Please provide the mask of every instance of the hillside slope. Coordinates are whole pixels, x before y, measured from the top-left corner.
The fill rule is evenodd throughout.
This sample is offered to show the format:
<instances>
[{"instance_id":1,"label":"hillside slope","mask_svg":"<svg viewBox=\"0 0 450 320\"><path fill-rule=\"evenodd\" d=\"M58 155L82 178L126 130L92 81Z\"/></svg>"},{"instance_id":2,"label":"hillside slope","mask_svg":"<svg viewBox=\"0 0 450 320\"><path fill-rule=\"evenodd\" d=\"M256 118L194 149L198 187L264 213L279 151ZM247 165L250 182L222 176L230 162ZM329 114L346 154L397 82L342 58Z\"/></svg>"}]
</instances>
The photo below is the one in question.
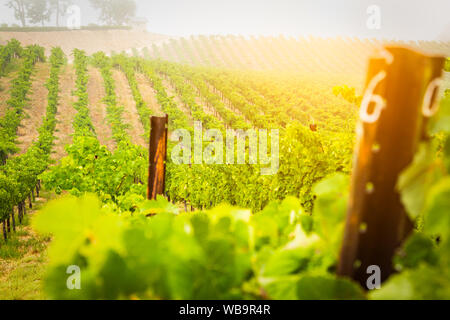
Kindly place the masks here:
<instances>
[{"instance_id":1,"label":"hillside slope","mask_svg":"<svg viewBox=\"0 0 450 320\"><path fill-rule=\"evenodd\" d=\"M163 35L146 32L130 30L98 30L94 31L88 30L76 30L72 31L31 32L0 32L0 44L4 44L11 39L18 39L24 46L33 44L37 44L44 47L48 56L51 48L57 46L62 48L66 55L70 55L73 49L76 48L83 50L89 55L99 51L104 51L108 53L112 51L119 52L136 48L150 46L154 43L157 44L170 38L170 37Z\"/></svg>"}]
</instances>

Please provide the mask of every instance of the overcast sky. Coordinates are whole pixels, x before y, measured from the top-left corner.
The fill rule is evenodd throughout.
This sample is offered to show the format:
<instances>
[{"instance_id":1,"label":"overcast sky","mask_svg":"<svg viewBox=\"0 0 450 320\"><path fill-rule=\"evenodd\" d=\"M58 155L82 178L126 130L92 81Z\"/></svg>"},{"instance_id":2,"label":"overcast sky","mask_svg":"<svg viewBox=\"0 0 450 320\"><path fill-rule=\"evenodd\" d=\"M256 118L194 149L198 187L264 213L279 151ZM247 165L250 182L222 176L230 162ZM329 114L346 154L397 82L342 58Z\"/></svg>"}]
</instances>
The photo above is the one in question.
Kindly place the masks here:
<instances>
[{"instance_id":1,"label":"overcast sky","mask_svg":"<svg viewBox=\"0 0 450 320\"><path fill-rule=\"evenodd\" d=\"M137 15L145 17L149 20L149 31L158 33L179 36L202 34L276 35L280 34L296 36L301 35L379 37L394 39L421 40L450 39L450 0L220 0L137 0L138 6ZM97 23L97 13L89 7L89 0L74 0L82 9L82 24ZM367 9L371 4L380 7L381 29L369 29L366 24L369 17ZM4 6L7 0L0 0L1 6L0 15L1 23L18 23L14 18L12 10Z\"/></svg>"}]
</instances>

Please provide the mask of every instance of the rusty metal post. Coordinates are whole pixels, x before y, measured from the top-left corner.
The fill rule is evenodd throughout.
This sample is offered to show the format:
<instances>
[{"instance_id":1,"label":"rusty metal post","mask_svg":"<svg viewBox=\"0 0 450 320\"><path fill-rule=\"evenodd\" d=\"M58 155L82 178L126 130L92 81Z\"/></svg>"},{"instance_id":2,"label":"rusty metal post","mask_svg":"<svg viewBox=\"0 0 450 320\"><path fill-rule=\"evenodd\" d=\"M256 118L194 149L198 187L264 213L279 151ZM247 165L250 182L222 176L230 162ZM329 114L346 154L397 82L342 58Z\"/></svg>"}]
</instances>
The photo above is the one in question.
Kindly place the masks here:
<instances>
[{"instance_id":1,"label":"rusty metal post","mask_svg":"<svg viewBox=\"0 0 450 320\"><path fill-rule=\"evenodd\" d=\"M350 277L359 282L365 287L368 276L368 266L379 266L381 273L381 281L386 280L394 271L392 259L396 251L412 230L413 226L401 202L396 186L399 175L412 161L423 135L426 118L430 116L425 110L430 110L436 97L435 90L443 68L444 58L427 56L406 48L394 47L386 47L380 56L370 60L367 77L365 94L361 105L360 120L358 127L358 140L355 152L354 165L345 232L338 267L338 274Z\"/></svg>"},{"instance_id":2,"label":"rusty metal post","mask_svg":"<svg viewBox=\"0 0 450 320\"><path fill-rule=\"evenodd\" d=\"M165 175L166 167L167 147L168 125L168 115L164 117L151 117L151 125L149 161L149 176L147 194L147 198L151 200L156 199L157 195L163 195L165 187Z\"/></svg>"}]
</instances>

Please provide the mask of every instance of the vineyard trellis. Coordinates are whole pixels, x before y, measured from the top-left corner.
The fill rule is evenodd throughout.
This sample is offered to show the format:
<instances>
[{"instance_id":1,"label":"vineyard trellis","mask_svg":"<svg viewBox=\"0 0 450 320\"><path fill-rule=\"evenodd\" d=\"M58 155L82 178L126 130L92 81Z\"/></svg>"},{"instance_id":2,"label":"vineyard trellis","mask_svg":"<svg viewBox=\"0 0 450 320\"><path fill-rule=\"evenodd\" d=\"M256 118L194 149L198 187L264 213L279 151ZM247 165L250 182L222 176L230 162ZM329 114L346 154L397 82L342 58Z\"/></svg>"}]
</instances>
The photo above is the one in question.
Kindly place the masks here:
<instances>
[{"instance_id":1,"label":"vineyard trellis","mask_svg":"<svg viewBox=\"0 0 450 320\"><path fill-rule=\"evenodd\" d=\"M324 87L318 82L306 87L307 80L291 76L193 67L161 61L99 53L90 58L81 50L74 51L77 79L73 143L66 147L67 157L46 171L53 133L58 91L53 72L48 111L39 140L28 151L32 156L10 157L0 171L0 199L23 206L12 199L9 187L16 186L24 200L40 188L40 179L45 188L58 194L67 193L36 215L32 223L36 230L54 235L45 285L52 298L109 299L122 298L165 299L358 299L389 296L392 292L414 296L446 296L449 254L449 236L445 214L448 210L450 139L444 135L431 139L432 128L450 131L435 101L443 59L425 57L406 50L387 48L395 61L375 60L368 74L367 89L360 115L364 123L353 179L353 188L348 196L351 151L354 136L352 123L357 113L354 105L329 93L332 101L320 108L314 107L326 103L328 97L320 94ZM280 167L277 176L260 176L260 166L240 165L174 164L168 156L174 144L166 140L170 131L183 128L192 133L191 120L209 120L207 128L218 125L220 129L260 127L280 129ZM114 88L112 70L115 66L125 73L142 123L151 139L149 151L129 142ZM107 108L107 119L118 145L110 151L98 141L90 116L87 88L89 62L101 70ZM384 281L392 270L393 250L403 250L394 263L405 270L388 278L385 291L365 292L366 266L380 265ZM145 75L167 117L151 119L136 83L136 72ZM83 278L83 291L64 290L55 283L66 283L66 266L81 264L88 277ZM430 172L434 175L425 179L424 205L411 200L418 186L411 188L409 178ZM410 235L410 227L399 233L399 221L414 221L423 214L422 229ZM7 217L3 226L6 235L12 207L0 207ZM191 213L179 213L180 203L198 209ZM368 246L368 236L384 244L379 247ZM217 39L210 38L198 41L209 48ZM399 116L407 104L414 112L404 117ZM208 117L207 108L220 114L220 120ZM406 83L398 83L398 78L413 72ZM408 293L399 289L398 282L408 284ZM425 165L438 169L442 181L435 179L436 173ZM377 194L384 187L389 201ZM420 89L412 94L407 88L413 85ZM349 222L344 237L346 208ZM277 57L276 49L263 55ZM373 207L375 197L383 210ZM438 273L443 284L432 281ZM205 57L211 64L219 57ZM236 57L228 57L225 63L233 63ZM30 160L37 169L28 171ZM410 252L421 245L417 256ZM253 39L259 47L264 41ZM358 209L356 198L364 204ZM10 224L15 227L14 212ZM388 138L380 131L390 131ZM127 281L117 281L117 274ZM221 49L230 46L220 42ZM400 147L408 139L407 148ZM418 157L425 150L426 156Z\"/></svg>"},{"instance_id":2,"label":"vineyard trellis","mask_svg":"<svg viewBox=\"0 0 450 320\"><path fill-rule=\"evenodd\" d=\"M375 266L380 268L382 281L386 280L394 271L392 259L396 251L412 232L413 223L408 216L397 189L397 182L401 173L411 164L421 141L427 138L427 119L436 113L438 86L435 85L436 80L441 78L445 57L431 57L402 47L386 47L383 51L383 57L370 59L365 92L362 102L358 130L358 138L346 229L338 272L342 275L352 277L365 286L368 267Z\"/></svg>"},{"instance_id":3,"label":"vineyard trellis","mask_svg":"<svg viewBox=\"0 0 450 320\"><path fill-rule=\"evenodd\" d=\"M4 165L0 167L0 220L3 224L3 235L6 242L8 238L8 232L11 232L11 225L14 232L16 227L15 212L16 207L20 224L26 212L25 201L28 197L30 209L32 205L32 201L35 197L35 190L38 197L41 186L38 176L47 169L50 162L50 156L54 139L54 132L56 125L56 116L59 98L59 76L61 68L65 61L64 52L59 48L53 48L50 58L51 68L50 77L47 81L46 85L48 89L47 110L42 124L39 130L39 137L24 154L6 159L7 153L3 149ZM14 83L9 102L9 109L0 122L2 126L1 131L3 135L1 137L14 142L17 134L17 128L24 115L27 100L26 96L31 85L30 80L33 65L38 61L44 61L43 48L36 46L29 46L24 51L25 63L18 77Z\"/></svg>"}]
</instances>

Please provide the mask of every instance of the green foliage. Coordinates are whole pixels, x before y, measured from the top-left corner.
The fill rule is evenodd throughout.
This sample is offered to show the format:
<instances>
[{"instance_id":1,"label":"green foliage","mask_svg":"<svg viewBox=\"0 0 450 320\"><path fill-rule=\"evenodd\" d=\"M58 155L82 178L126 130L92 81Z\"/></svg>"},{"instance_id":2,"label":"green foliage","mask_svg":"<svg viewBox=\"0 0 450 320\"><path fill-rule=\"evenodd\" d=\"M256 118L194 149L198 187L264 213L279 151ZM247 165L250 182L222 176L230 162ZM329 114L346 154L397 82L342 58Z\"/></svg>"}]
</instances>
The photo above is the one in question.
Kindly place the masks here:
<instances>
[{"instance_id":1,"label":"green foliage","mask_svg":"<svg viewBox=\"0 0 450 320\"><path fill-rule=\"evenodd\" d=\"M343 279L337 279L336 277L327 275L328 276L305 276L301 277L297 287L298 293L298 298L302 300L364 300L365 296L361 288L349 280Z\"/></svg>"},{"instance_id":2,"label":"green foliage","mask_svg":"<svg viewBox=\"0 0 450 320\"><path fill-rule=\"evenodd\" d=\"M48 0L34 0L32 1L28 1L26 4L26 13L28 20L31 24L41 23L42 26L44 26L45 22L49 22L51 17L51 9L50 11Z\"/></svg>"},{"instance_id":3,"label":"green foliage","mask_svg":"<svg viewBox=\"0 0 450 320\"><path fill-rule=\"evenodd\" d=\"M134 17L136 10L136 4L134 0L90 0L91 5L96 9L100 11L100 15L99 19L104 22L110 25L122 25L130 21Z\"/></svg>"},{"instance_id":4,"label":"green foliage","mask_svg":"<svg viewBox=\"0 0 450 320\"><path fill-rule=\"evenodd\" d=\"M76 71L76 90L74 94L79 99L74 103L74 108L78 111L73 120L74 134L75 137L80 136L96 137L95 129L90 118L88 103L87 85L89 76L88 77L87 69L88 59L84 51L76 49L73 51L74 57L74 63Z\"/></svg>"},{"instance_id":5,"label":"green foliage","mask_svg":"<svg viewBox=\"0 0 450 320\"><path fill-rule=\"evenodd\" d=\"M21 46L20 42L15 39L11 39L13 40L8 41L7 45L3 46L0 46L0 77L3 76L8 66L10 65L14 58L16 58L21 57L23 53L23 49Z\"/></svg>"},{"instance_id":6,"label":"green foliage","mask_svg":"<svg viewBox=\"0 0 450 320\"><path fill-rule=\"evenodd\" d=\"M54 241L49 252L51 260L45 282L46 289L51 298L70 299L366 299L366 295L359 286L348 279L338 278L335 273L345 222L349 184L348 174L353 136L350 132L354 109L334 114L332 121L318 111L314 114L326 130L315 132L306 127L309 107L297 113L290 109L303 100L296 95L285 97L285 93L299 83L297 78L285 86L270 86L266 75L253 79L238 73L227 73L213 84L221 88L219 93L207 84L214 81L215 70L196 70L159 61L146 61L137 58L129 59L121 55L109 59L103 54L96 54L91 61L102 70L108 105L117 108L110 68L116 65L124 70L131 86L137 88L134 75L136 71L144 73L157 93L158 102L170 118L170 130L185 128L190 130L189 119L165 90L162 78L170 81L193 119L205 120L206 113L195 99L198 93L220 117L208 123L208 127L216 124L230 128L264 127L280 129L280 166L277 176L260 176L259 166L238 165L176 165L168 160L166 190L174 202L185 200L201 210L193 213L179 213L176 206L161 197L155 201L144 201L147 151L132 145L125 139L117 139L117 148L113 153L101 145L92 133L88 112L84 119L80 119L73 145L67 147L68 156L50 171L42 175L43 184L57 192L69 191L72 195L53 202L35 218L33 225L41 232L54 234ZM444 98L439 114L429 122L429 131L437 136L420 146L413 162L398 181L398 190L410 217L417 222L418 229L403 245L394 261L398 273L390 278L381 288L368 294L371 299L448 299L450 295L450 220L447 214L450 210L450 144L448 122L449 100ZM86 79L86 56L79 51L76 55L78 93L80 110L87 108ZM80 265L83 290L67 290L66 285L68 265ZM260 123L261 118L253 114L255 104L263 105L267 123ZM137 90L133 95L142 116L147 113ZM232 112L222 94L239 107L240 114ZM235 96L226 83L243 86ZM289 111L281 112L274 107L278 103ZM121 123L120 115L113 112L115 121ZM10 184L5 173L4 189ZM253 88L246 93L242 88L246 85ZM265 104L257 99L257 95L265 97ZM251 208L246 211L229 205ZM4 191L0 196L6 198L11 195ZM299 121L294 123L288 114Z\"/></svg>"},{"instance_id":7,"label":"green foliage","mask_svg":"<svg viewBox=\"0 0 450 320\"><path fill-rule=\"evenodd\" d=\"M450 132L450 89L446 90L445 98L441 100L438 115L433 118L430 123L429 127L430 133L435 134L442 132Z\"/></svg>"},{"instance_id":8,"label":"green foliage","mask_svg":"<svg viewBox=\"0 0 450 320\"><path fill-rule=\"evenodd\" d=\"M440 112L430 125L431 131L443 131L438 135L444 135L444 146L436 147L436 138L424 143L421 147L414 161L399 180L398 186L404 203L412 219L420 223L420 233L415 233L407 241L395 261L398 270L404 270L400 274L392 276L386 284L379 290L372 293L371 297L377 299L450 299L450 215L450 169L448 165L450 157L448 146L450 128L443 122L441 117L447 117L450 96L442 100Z\"/></svg>"},{"instance_id":9,"label":"green foliage","mask_svg":"<svg viewBox=\"0 0 450 320\"><path fill-rule=\"evenodd\" d=\"M344 86L335 86L333 89L333 93L335 96L344 98L347 101L358 106L360 106L362 101L363 96L357 96L355 92L355 88L350 88L346 85L342 85Z\"/></svg>"},{"instance_id":10,"label":"green foliage","mask_svg":"<svg viewBox=\"0 0 450 320\"><path fill-rule=\"evenodd\" d=\"M166 190L171 199L178 201L186 200L196 208L210 208L224 202L243 207L251 208L254 212L261 211L270 201L282 199L288 196L298 197L310 212L312 209L314 196L311 191L314 184L326 176L337 171L348 172L350 165L349 161L351 150L349 146L351 142L350 137L342 135L340 140L336 136L328 138L328 135L317 135L299 124L293 124L284 129L280 130L279 151L279 169L276 175L261 176L261 168L268 167L263 165L215 165L195 164L189 165L185 164L179 165L173 163L169 160L167 167ZM337 143L346 145L337 150Z\"/></svg>"},{"instance_id":11,"label":"green foliage","mask_svg":"<svg viewBox=\"0 0 450 320\"><path fill-rule=\"evenodd\" d=\"M417 232L408 239L395 259L395 264L396 268L400 270L417 268L421 263L426 263L431 265L435 265L438 260L437 252L436 251L437 245L434 239L422 233Z\"/></svg>"},{"instance_id":12,"label":"green foliage","mask_svg":"<svg viewBox=\"0 0 450 320\"><path fill-rule=\"evenodd\" d=\"M185 201L197 208L211 208L224 202L234 205L251 208L255 212L262 210L270 201L283 199L287 196L294 196L300 198L306 209L311 213L314 197L311 191L312 185L327 175L337 171L345 173L349 171L352 139L353 135L346 132L328 132L314 133L297 122L281 129L280 137L280 167L277 175L269 176L261 176L261 166L249 165L176 165L168 158L166 189L168 194L173 201ZM134 91L135 101L145 128L149 130L148 115L149 111L138 91L134 73L137 71L145 73L156 92L161 107L169 116L169 130L184 128L192 131L187 117L180 109L173 97L168 96L160 75L165 74L169 76L181 98L191 111L192 117L196 120L205 121L206 128L221 129L225 137L225 127L231 126L236 129L249 128L245 120L220 120L206 114L196 100L196 92L192 83L205 83L192 70L159 61L148 62L137 58L127 58L122 55L114 55L111 60L102 53L96 53L91 60L94 65L101 68L105 83L106 97L105 101L108 105L108 116L117 142L126 138L121 125L121 108L117 106L110 69L112 65L119 67L126 73L129 82ZM68 175L50 174L43 177L48 187L59 192L65 190L73 192L77 190L109 194L120 207L123 200L134 206L135 201L130 197L120 194L120 198L115 196L111 190L107 191L104 187L95 187L95 183L83 169L86 165L83 161L90 158L87 150L82 161L71 161L65 160L64 165L53 170L55 172L59 170L70 172ZM86 113L81 122L77 117L73 123L80 128L82 135L91 126L87 109L87 96L85 86L76 92L80 98L77 107L82 112L77 115ZM130 175L123 166L113 166L118 169L115 175L133 177L137 182L138 187L145 179L141 169ZM209 100L215 110L223 107L223 103L218 95L211 93ZM130 144L130 153L137 155L139 162L144 163L148 155L144 152L136 152ZM85 59L78 58L74 61L83 60L77 69L84 69ZM85 150L85 140L76 150ZM104 158L116 159L111 153ZM121 150L126 150L125 144L121 144ZM104 168L96 167L99 172L103 172ZM184 74L191 74L188 79L184 78ZM204 90L211 91L206 84ZM168 155L172 154L170 145ZM96 166L102 161L96 161ZM83 72L79 78L84 76Z\"/></svg>"},{"instance_id":13,"label":"green foliage","mask_svg":"<svg viewBox=\"0 0 450 320\"><path fill-rule=\"evenodd\" d=\"M53 134L56 126L56 115L58 102L59 84L59 75L61 66L65 63L65 57L63 51L59 48L54 48L50 58L51 66L50 77L46 84L49 92L47 99L47 111L42 124L38 131L39 137L26 152L22 155L11 158L7 161L5 165L0 167L0 211L0 221L7 219L15 206L24 201L37 184L39 174L46 170L50 162L50 155L54 138ZM17 126L13 131L14 126L23 116L26 99L26 93L28 92L30 85L29 79L32 67L35 61L43 59L43 49L39 47L29 47L24 51L24 55L27 59L21 72L18 79L16 79L9 103L10 108L14 108L16 119L14 116L8 117L9 112L0 121L3 125L0 132L9 131L10 139L16 135ZM19 79L23 78L23 84Z\"/></svg>"},{"instance_id":14,"label":"green foliage","mask_svg":"<svg viewBox=\"0 0 450 320\"><path fill-rule=\"evenodd\" d=\"M113 138L117 143L130 141L130 139L127 132L128 126L122 122L122 115L124 110L123 106L117 106L117 98L115 92L115 83L111 73L112 63L111 59L102 52L98 52L92 56L92 63L97 67L101 69L101 73L104 81L104 86L106 95L103 100L107 106L107 119L112 131Z\"/></svg>"},{"instance_id":15,"label":"green foliage","mask_svg":"<svg viewBox=\"0 0 450 320\"><path fill-rule=\"evenodd\" d=\"M45 187L49 190L53 190L59 194L63 191L67 191L74 195L79 196L87 192L97 193L103 202L107 203L115 210L134 210L136 203L142 201L145 195L145 188L142 182L146 180L147 160L147 152L141 147L131 144L126 128L122 121L123 107L117 106L113 80L111 72L112 60L102 53L95 53L91 59L94 66L101 68L106 95L104 100L107 105L107 115L117 146L114 152L110 151L97 140L89 114L87 90L87 64L88 60L84 52L76 50L74 54L77 77L76 81L78 101L73 106L79 111L73 122L75 129L74 139L71 145L65 146L68 156L62 159L59 164L40 176Z\"/></svg>"},{"instance_id":16,"label":"green foliage","mask_svg":"<svg viewBox=\"0 0 450 320\"><path fill-rule=\"evenodd\" d=\"M224 124L213 115L205 113L202 106L199 105L196 100L197 96L197 93L193 86L189 84L190 79L183 78L188 74L185 66L178 65L160 61L157 63L153 64L155 70L166 75L176 89L176 91L184 105L190 110L190 114L194 120L202 122L202 124L205 128L222 129L224 128ZM216 101L212 102L209 99L207 102L214 105L214 109L220 113L226 112L228 115L233 113L228 111L222 106L218 106ZM230 125L235 122L230 119L226 124ZM201 88L209 91L205 86ZM204 84L201 80L200 84ZM244 122L241 118L240 122Z\"/></svg>"},{"instance_id":17,"label":"green foliage","mask_svg":"<svg viewBox=\"0 0 450 320\"><path fill-rule=\"evenodd\" d=\"M12 84L10 92L10 97L7 101L8 109L7 107L6 113L0 120L0 164L4 164L9 155L13 154L17 151L16 144L18 126L25 115L25 108L28 104L27 95L31 87L31 82L30 78L34 69L34 65L39 61L45 61L44 48L37 46L29 46L22 50L16 41L11 41L6 50L14 52L19 52L23 57L23 63L18 75Z\"/></svg>"},{"instance_id":18,"label":"green foliage","mask_svg":"<svg viewBox=\"0 0 450 320\"><path fill-rule=\"evenodd\" d=\"M153 63L145 61L141 61L138 65L139 70L143 72L149 80L153 88L156 92L157 100L161 108L164 113L168 114L169 118L169 126L173 129L184 128L188 128L189 124L187 116L178 108L177 104L174 100L174 97L169 97L166 91L161 78L158 74Z\"/></svg>"},{"instance_id":19,"label":"green foliage","mask_svg":"<svg viewBox=\"0 0 450 320\"><path fill-rule=\"evenodd\" d=\"M276 176L261 176L261 166L225 165L174 165L169 158L167 165L166 191L173 201L186 201L197 208L210 208L224 202L250 208L254 211L259 211L272 200L282 199L288 196L295 196L300 198L310 212L313 200L311 188L314 183L329 174L337 171L349 172L353 136L341 122L341 132L323 131L315 134L296 121L281 128L279 120L288 112L280 112L280 108L274 104L265 102L263 111L271 114L264 115L265 123L259 122L248 115L255 114L253 106L246 110L244 106L239 109L243 114L247 114L252 123L260 128L280 128L280 168ZM135 67L146 74L157 93L158 101L164 112L169 114L169 130L182 129L192 130L185 115L176 104L173 97L168 97L161 76L172 83L178 96L194 120L201 121L204 127L218 129L226 136L225 128L242 129L252 128L243 117L232 111L220 93L211 88L210 84L228 86L228 81L233 81L233 88L239 88L239 84L248 88L251 84L250 79L236 83L244 75L232 73L222 76L222 70L192 68L158 60L149 62L134 58ZM243 99L243 91L238 90L234 102ZM219 118L212 117L211 113L206 113L206 108L214 111ZM204 100L205 107L198 102L199 94ZM125 68L125 58L121 57L121 66ZM262 94L253 93L255 97ZM219 78L223 81L213 81ZM167 153L171 154L171 147Z\"/></svg>"},{"instance_id":20,"label":"green foliage","mask_svg":"<svg viewBox=\"0 0 450 320\"><path fill-rule=\"evenodd\" d=\"M135 101L137 110L142 124L146 132L146 136L148 136L150 131L150 117L152 113L150 109L146 104L141 95L138 86L135 76L135 71L138 67L139 62L138 59L131 59L126 57L126 56L122 54L120 55L114 55L112 59L114 66L119 67L125 74L132 92L133 97Z\"/></svg>"},{"instance_id":21,"label":"green foliage","mask_svg":"<svg viewBox=\"0 0 450 320\"><path fill-rule=\"evenodd\" d=\"M312 289L307 279L311 276L297 276L304 272L313 273L323 282L323 289L336 288L327 298L333 299L354 298L364 298L357 286L335 278L326 271L331 259L336 265L335 254L329 258L316 254L327 242L312 230L307 235L302 227L303 217L307 217L298 200L292 198L270 204L262 213L252 215L250 211L224 206L203 212L177 214L176 208L161 197L156 201L142 201L133 213L114 214L107 205L103 207L96 196L87 195L80 198L65 197L52 203L34 218L33 226L41 232L53 234L54 239L49 252L51 262L46 279L46 289L52 298L63 299L112 299L137 297L143 299L235 299L268 297L273 298L293 298L312 299L317 298L317 291ZM69 291L65 286L67 276L65 270L68 265L80 265L83 290ZM154 212L158 214L150 218L146 217Z\"/></svg>"},{"instance_id":22,"label":"green foliage","mask_svg":"<svg viewBox=\"0 0 450 320\"><path fill-rule=\"evenodd\" d=\"M97 193L104 201L122 204L128 203L130 206L122 209L129 210L134 205L133 201L128 198L132 195L140 196L136 200L143 200L145 193L143 189L139 190L135 184L145 182L147 163L144 150L140 147L124 142L119 143L116 150L112 153L104 146L100 145L97 139L90 137L75 137L72 145L66 147L67 157L62 159L60 164L54 167L49 171L41 175L41 179L46 189L50 190L54 190L58 193L64 191L68 191L74 195L81 195L87 192Z\"/></svg>"},{"instance_id":23,"label":"green foliage","mask_svg":"<svg viewBox=\"0 0 450 320\"><path fill-rule=\"evenodd\" d=\"M398 189L402 192L401 194L402 200L408 212L413 219L416 219L423 211L428 190L442 178L443 173L441 169L441 165L436 161L436 155L437 149L435 143L425 143L419 146L419 150L414 159L413 163L401 176L398 181Z\"/></svg>"}]
</instances>

